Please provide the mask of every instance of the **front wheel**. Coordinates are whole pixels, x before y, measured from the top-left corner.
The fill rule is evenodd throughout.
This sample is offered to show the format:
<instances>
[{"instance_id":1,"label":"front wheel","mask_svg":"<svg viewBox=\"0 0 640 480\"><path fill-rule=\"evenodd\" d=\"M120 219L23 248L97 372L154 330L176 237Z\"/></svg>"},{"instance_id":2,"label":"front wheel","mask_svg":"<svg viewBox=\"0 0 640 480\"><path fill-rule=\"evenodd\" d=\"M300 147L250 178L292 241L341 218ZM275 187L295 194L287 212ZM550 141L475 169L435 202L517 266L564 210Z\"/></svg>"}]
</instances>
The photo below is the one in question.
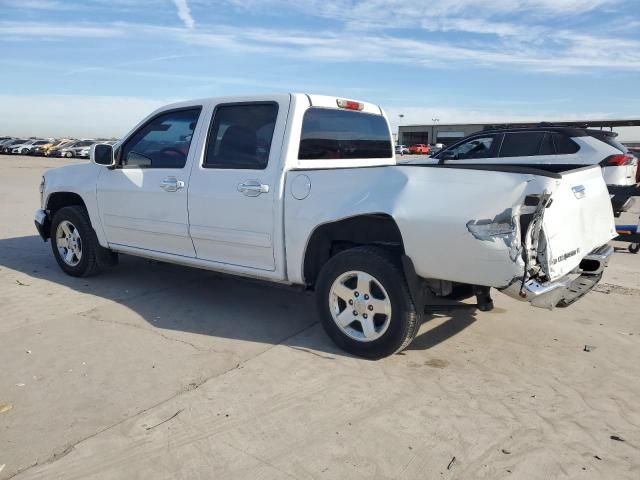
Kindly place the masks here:
<instances>
[{"instance_id":1,"label":"front wheel","mask_svg":"<svg viewBox=\"0 0 640 480\"><path fill-rule=\"evenodd\" d=\"M409 291L406 280L398 261L387 251L380 247L357 247L341 252L330 259L320 273L316 290L316 304L323 327L332 340L341 348L349 353L371 359L378 359L400 351L408 346L415 336L419 327L419 317Z\"/></svg>"},{"instance_id":2,"label":"front wheel","mask_svg":"<svg viewBox=\"0 0 640 480\"><path fill-rule=\"evenodd\" d=\"M99 262L100 246L85 209L79 206L70 206L62 208L55 213L51 223L51 241L53 253L57 262L64 272L74 277L85 277L96 273L99 268Z\"/></svg>"},{"instance_id":3,"label":"front wheel","mask_svg":"<svg viewBox=\"0 0 640 480\"><path fill-rule=\"evenodd\" d=\"M66 158L71 158L73 157L73 153L71 152L66 152L65 155Z\"/></svg>"}]
</instances>

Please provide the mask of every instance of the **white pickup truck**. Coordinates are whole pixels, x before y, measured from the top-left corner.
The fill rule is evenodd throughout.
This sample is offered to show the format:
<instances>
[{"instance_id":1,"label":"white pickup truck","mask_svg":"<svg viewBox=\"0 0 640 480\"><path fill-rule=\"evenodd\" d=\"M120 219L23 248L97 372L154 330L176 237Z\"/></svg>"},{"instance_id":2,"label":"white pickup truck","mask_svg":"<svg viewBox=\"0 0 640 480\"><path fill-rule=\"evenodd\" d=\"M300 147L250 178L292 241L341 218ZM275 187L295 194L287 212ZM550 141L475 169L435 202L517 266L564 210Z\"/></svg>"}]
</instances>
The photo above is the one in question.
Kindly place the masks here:
<instances>
[{"instance_id":1,"label":"white pickup truck","mask_svg":"<svg viewBox=\"0 0 640 480\"><path fill-rule=\"evenodd\" d=\"M616 235L610 199L599 165L565 171L546 170L543 165L459 164L396 164L388 121L382 109L372 104L324 96L300 94L275 94L261 96L214 98L177 103L154 111L116 145L97 145L91 150L92 163L47 170L41 183L41 208L35 214L36 227L44 240L51 239L53 253L62 270L73 276L86 276L115 263L120 253L314 289L319 317L329 336L347 352L377 359L405 348L415 336L426 307L447 297L459 299L476 296L479 309L492 309L490 287L537 306L549 308L571 304L598 284L613 249L606 243Z\"/></svg>"}]
</instances>

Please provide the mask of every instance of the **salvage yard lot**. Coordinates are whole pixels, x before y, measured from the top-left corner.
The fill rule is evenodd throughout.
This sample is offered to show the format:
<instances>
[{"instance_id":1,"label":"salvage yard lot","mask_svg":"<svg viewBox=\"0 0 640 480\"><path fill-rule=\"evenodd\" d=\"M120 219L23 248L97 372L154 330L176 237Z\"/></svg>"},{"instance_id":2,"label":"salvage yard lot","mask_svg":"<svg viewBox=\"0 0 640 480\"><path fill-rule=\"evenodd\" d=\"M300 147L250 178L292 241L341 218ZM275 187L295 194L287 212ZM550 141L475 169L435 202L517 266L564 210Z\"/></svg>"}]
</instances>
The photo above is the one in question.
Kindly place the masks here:
<instances>
[{"instance_id":1,"label":"salvage yard lot","mask_svg":"<svg viewBox=\"0 0 640 480\"><path fill-rule=\"evenodd\" d=\"M567 310L541 311L494 292L495 311L485 313L468 310L430 317L406 352L377 362L350 357L335 348L317 323L311 295L293 290L125 256L118 267L96 277L81 279L64 276L33 226L33 212L38 206L38 186L43 169L70 162L65 160L0 156L0 412L0 478L167 478L366 478L617 478L640 478L640 257L619 249L598 289ZM635 222L630 214L619 223Z\"/></svg>"}]
</instances>

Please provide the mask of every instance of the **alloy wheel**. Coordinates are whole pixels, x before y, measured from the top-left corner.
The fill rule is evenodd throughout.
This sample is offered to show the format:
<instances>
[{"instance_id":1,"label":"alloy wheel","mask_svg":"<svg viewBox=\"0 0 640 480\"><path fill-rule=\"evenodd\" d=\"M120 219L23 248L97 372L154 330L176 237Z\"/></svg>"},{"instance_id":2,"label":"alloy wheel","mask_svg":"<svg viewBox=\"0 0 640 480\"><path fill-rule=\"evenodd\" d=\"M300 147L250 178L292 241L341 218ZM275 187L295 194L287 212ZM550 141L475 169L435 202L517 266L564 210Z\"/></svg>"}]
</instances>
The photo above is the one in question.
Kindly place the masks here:
<instances>
[{"instance_id":1,"label":"alloy wheel","mask_svg":"<svg viewBox=\"0 0 640 480\"><path fill-rule=\"evenodd\" d=\"M58 226L56 230L56 246L62 260L68 265L72 267L76 266L80 263L82 256L82 241L78 230L72 223L67 220L63 220Z\"/></svg>"},{"instance_id":2,"label":"alloy wheel","mask_svg":"<svg viewBox=\"0 0 640 480\"><path fill-rule=\"evenodd\" d=\"M351 338L361 342L371 342L381 337L388 329L391 319L392 310L390 297L380 282L370 274L360 271L349 271L340 275L332 284L329 296L329 305L332 318L341 331Z\"/></svg>"}]
</instances>

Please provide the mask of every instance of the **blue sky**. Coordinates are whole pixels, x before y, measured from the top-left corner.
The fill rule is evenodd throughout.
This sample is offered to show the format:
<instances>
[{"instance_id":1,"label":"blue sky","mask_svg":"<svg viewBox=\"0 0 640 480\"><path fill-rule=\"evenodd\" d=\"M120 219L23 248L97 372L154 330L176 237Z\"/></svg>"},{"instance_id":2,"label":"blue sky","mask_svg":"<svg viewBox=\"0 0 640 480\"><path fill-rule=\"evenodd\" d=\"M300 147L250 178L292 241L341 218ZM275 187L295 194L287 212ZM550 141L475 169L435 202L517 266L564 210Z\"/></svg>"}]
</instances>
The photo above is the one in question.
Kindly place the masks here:
<instances>
[{"instance_id":1,"label":"blue sky","mask_svg":"<svg viewBox=\"0 0 640 480\"><path fill-rule=\"evenodd\" d=\"M0 118L0 133L31 135L120 136L152 109L170 101L210 96L283 91L298 91L356 98L382 104L394 123L427 123L437 116L442 123L468 121L549 120L604 117L640 118L640 0L259 0L0 0L0 102L4 113Z\"/></svg>"}]
</instances>

